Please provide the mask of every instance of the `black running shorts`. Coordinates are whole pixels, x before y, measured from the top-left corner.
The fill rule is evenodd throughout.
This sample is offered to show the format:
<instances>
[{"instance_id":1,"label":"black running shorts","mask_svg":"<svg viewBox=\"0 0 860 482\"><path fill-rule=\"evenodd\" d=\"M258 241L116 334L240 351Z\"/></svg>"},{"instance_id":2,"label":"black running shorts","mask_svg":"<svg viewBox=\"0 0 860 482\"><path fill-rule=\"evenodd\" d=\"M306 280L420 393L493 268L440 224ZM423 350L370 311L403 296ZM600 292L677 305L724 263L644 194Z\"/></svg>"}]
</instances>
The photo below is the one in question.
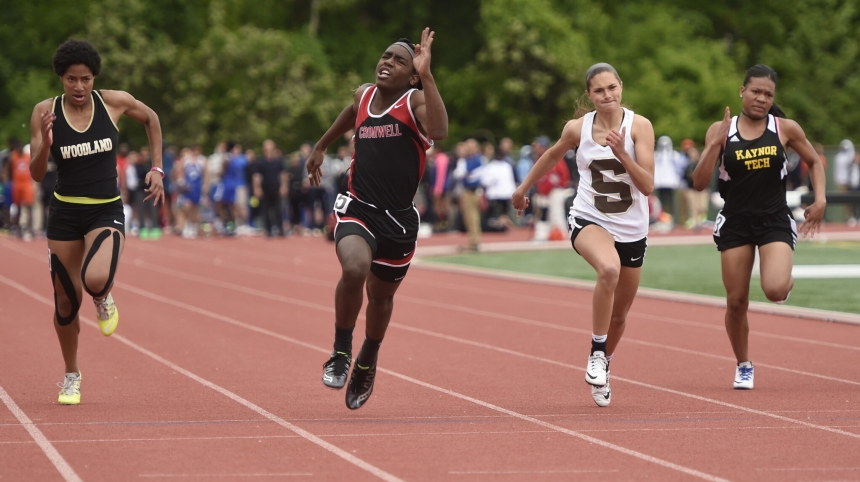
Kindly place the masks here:
<instances>
[{"instance_id":1,"label":"black running shorts","mask_svg":"<svg viewBox=\"0 0 860 482\"><path fill-rule=\"evenodd\" d=\"M419 219L418 211L413 207L398 211L379 209L341 192L337 197L333 210L337 220L335 228L335 243L350 235L357 235L366 240L371 249L373 259L371 267L372 273L383 281L393 283L401 281L405 276L416 248Z\"/></svg>"},{"instance_id":2,"label":"black running shorts","mask_svg":"<svg viewBox=\"0 0 860 482\"><path fill-rule=\"evenodd\" d=\"M122 202L118 199L107 203L99 204L81 204L64 202L52 197L47 224L47 238L51 240L70 241L85 239L86 234L98 228L112 227L125 235L124 227L125 219Z\"/></svg>"},{"instance_id":3,"label":"black running shorts","mask_svg":"<svg viewBox=\"0 0 860 482\"><path fill-rule=\"evenodd\" d=\"M647 247L647 237L636 241L625 243L615 241L615 249L619 256L621 265L626 267L637 268L643 266L645 256ZM597 223L580 217L575 217L573 226L569 225L570 239L575 251L579 253L574 246L576 238L583 228L589 225L594 225L601 226Z\"/></svg>"},{"instance_id":4,"label":"black running shorts","mask_svg":"<svg viewBox=\"0 0 860 482\"><path fill-rule=\"evenodd\" d=\"M717 216L714 228L713 235L718 250L722 251L746 245L760 246L774 242L783 242L787 244L794 250L797 239L797 226L790 209L786 206L780 212L768 215L756 216L726 213L721 210Z\"/></svg>"}]
</instances>

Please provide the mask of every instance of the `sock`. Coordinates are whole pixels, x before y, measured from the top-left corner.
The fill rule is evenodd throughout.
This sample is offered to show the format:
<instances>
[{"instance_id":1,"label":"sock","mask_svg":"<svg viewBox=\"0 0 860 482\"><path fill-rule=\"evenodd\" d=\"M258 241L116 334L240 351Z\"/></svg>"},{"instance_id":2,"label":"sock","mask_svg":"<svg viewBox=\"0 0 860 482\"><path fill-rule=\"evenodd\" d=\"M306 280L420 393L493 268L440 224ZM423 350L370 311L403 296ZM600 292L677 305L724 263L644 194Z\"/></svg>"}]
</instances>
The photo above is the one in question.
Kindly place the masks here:
<instances>
[{"instance_id":1,"label":"sock","mask_svg":"<svg viewBox=\"0 0 860 482\"><path fill-rule=\"evenodd\" d=\"M607 361L607 368L608 366L608 365L611 361L614 355L614 354L612 355L608 355L605 357Z\"/></svg>"},{"instance_id":2,"label":"sock","mask_svg":"<svg viewBox=\"0 0 860 482\"><path fill-rule=\"evenodd\" d=\"M353 334L354 328L345 329L335 326L335 334L334 351L339 352L346 353L351 355Z\"/></svg>"},{"instance_id":3,"label":"sock","mask_svg":"<svg viewBox=\"0 0 860 482\"><path fill-rule=\"evenodd\" d=\"M606 345L607 335L598 335L592 334L592 341L591 356L597 351L602 351L605 356L606 350Z\"/></svg>"},{"instance_id":4,"label":"sock","mask_svg":"<svg viewBox=\"0 0 860 482\"><path fill-rule=\"evenodd\" d=\"M368 337L366 337L358 356L356 360L356 365L366 369L376 363L378 353L382 340L374 340Z\"/></svg>"}]
</instances>

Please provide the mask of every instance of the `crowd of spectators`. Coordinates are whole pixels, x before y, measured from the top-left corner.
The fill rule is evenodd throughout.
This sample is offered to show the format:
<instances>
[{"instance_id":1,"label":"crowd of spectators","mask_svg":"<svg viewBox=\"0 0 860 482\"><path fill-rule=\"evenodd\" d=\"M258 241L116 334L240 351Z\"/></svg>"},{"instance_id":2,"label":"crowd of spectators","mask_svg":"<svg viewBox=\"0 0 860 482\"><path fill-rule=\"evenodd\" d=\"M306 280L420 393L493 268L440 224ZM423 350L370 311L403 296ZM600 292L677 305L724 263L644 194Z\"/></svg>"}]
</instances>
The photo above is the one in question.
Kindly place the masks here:
<instances>
[{"instance_id":1,"label":"crowd of spectators","mask_svg":"<svg viewBox=\"0 0 860 482\"><path fill-rule=\"evenodd\" d=\"M336 152L329 152L323 166L322 186L310 186L305 166L313 145L304 142L294 151L285 151L272 140L265 140L259 149L229 141L219 142L207 156L198 144L180 148L169 144L162 153L167 201L164 206L154 206L146 197L142 180L152 167L148 146L134 150L124 143L119 149L117 163L119 185L128 223L127 235L156 240L166 233L184 237L249 235L282 236L331 234L332 224L330 213L336 194L345 189L353 152L350 132ZM551 145L550 139L543 135L517 148L513 139L503 138L498 143L471 137L444 150L433 147L427 152L424 174L414 201L422 219L420 236L434 232L457 231L468 233L465 250L477 250L483 232L504 232L515 226L530 226L535 240L564 239L567 230L566 217L580 179L573 149L530 191L531 203L520 218L512 211L510 197L536 161ZM669 230L676 226L698 230L709 225L708 216L719 203L718 196L692 189L692 174L701 152L691 139L682 140L678 151L668 136L659 137L655 153L655 192L648 200L654 230ZM49 173L40 184L29 178L29 147L11 138L7 149L0 151L0 227L29 240L37 233L33 226L43 227L56 178L54 161L49 160ZM860 155L850 140L843 140L834 158L833 178L839 191L860 191ZM787 189L809 189L809 172L796 154L789 152ZM847 204L845 216L852 227L860 217L860 208ZM823 147L815 145L824 162Z\"/></svg>"}]
</instances>

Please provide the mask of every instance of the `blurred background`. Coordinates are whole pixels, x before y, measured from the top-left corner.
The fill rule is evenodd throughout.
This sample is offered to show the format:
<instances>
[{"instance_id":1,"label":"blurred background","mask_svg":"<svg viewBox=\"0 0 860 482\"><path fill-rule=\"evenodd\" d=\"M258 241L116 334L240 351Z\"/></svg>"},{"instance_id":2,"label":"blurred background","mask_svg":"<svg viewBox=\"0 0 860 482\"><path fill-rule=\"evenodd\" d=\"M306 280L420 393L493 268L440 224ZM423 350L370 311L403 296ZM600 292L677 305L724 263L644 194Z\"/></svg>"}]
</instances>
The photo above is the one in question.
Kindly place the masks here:
<instances>
[{"instance_id":1,"label":"blurred background","mask_svg":"<svg viewBox=\"0 0 860 482\"><path fill-rule=\"evenodd\" d=\"M708 126L721 118L724 106L740 111L738 93L747 67L764 62L780 73L777 101L790 118L798 120L827 163L829 191L860 189L860 174L853 147L843 146L844 170L834 163L843 140L856 140L860 131L860 72L860 0L779 0L706 2L686 0L595 2L583 0L436 0L430 2L345 0L0 0L0 139L29 140L29 119L35 103L62 93L62 85L50 66L55 48L67 38L87 39L100 50L104 64L95 88L126 90L157 111L162 123L171 202L164 210L145 206L135 172L146 173L150 161L144 128L125 118L120 124L120 180L136 235L167 231L194 237L199 233L246 234L324 234L338 176L351 157L348 137L330 147L326 187L311 190L301 173L310 145L318 139L362 83L373 81L377 59L388 45L403 35L417 42L425 25L436 31L432 68L450 116L450 136L432 153L417 202L425 220L424 233L465 228L458 216L463 189L480 192L484 231L539 224L534 236L539 239L554 236L553 218L564 220L563 204L575 193L577 175L571 158L537 196L546 196L524 220L510 219L510 206L494 202L508 198L509 173L518 183L547 142L554 142L584 90L584 72L600 60L614 64L624 82L624 103L651 120L664 151L657 161L673 165L653 201L652 218L664 228L706 226L717 205L687 198L685 174L696 160ZM35 235L44 209L37 198L28 231L20 229L20 207L7 204L3 226ZM199 207L184 208L182 196L198 167L204 183ZM857 223L858 208L850 204L828 205L828 221ZM480 174L464 170L462 161L479 155L483 168L495 159L511 165ZM802 167L795 156L789 189L809 186ZM279 207L263 206L264 190L277 186ZM275 173L258 168L262 159L277 160L283 167ZM240 190L226 200L216 192L226 181ZM34 188L50 199L51 179ZM7 190L12 163L5 162ZM273 141L266 155L263 141Z\"/></svg>"}]
</instances>

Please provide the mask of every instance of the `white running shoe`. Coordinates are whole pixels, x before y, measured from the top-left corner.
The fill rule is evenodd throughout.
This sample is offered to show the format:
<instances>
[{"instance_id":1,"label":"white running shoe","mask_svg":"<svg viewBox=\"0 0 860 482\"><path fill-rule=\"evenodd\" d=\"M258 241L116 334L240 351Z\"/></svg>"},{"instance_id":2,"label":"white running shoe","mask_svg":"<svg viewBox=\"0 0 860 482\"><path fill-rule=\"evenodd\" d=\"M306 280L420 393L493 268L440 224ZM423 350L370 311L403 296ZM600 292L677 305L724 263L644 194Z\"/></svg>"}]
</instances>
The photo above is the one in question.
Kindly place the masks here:
<instances>
[{"instance_id":1,"label":"white running shoe","mask_svg":"<svg viewBox=\"0 0 860 482\"><path fill-rule=\"evenodd\" d=\"M737 366L733 387L736 389L744 389L746 390L753 389L754 385L754 366L748 361L742 363Z\"/></svg>"},{"instance_id":2,"label":"white running shoe","mask_svg":"<svg viewBox=\"0 0 860 482\"><path fill-rule=\"evenodd\" d=\"M611 402L610 375L610 371L606 371L606 383L603 387L591 386L591 394L596 404L601 407L607 407Z\"/></svg>"},{"instance_id":3,"label":"white running shoe","mask_svg":"<svg viewBox=\"0 0 860 482\"><path fill-rule=\"evenodd\" d=\"M608 364L603 351L595 351L588 359L588 363L586 371L585 379L587 383L593 386L604 386L607 382L607 372Z\"/></svg>"}]
</instances>

